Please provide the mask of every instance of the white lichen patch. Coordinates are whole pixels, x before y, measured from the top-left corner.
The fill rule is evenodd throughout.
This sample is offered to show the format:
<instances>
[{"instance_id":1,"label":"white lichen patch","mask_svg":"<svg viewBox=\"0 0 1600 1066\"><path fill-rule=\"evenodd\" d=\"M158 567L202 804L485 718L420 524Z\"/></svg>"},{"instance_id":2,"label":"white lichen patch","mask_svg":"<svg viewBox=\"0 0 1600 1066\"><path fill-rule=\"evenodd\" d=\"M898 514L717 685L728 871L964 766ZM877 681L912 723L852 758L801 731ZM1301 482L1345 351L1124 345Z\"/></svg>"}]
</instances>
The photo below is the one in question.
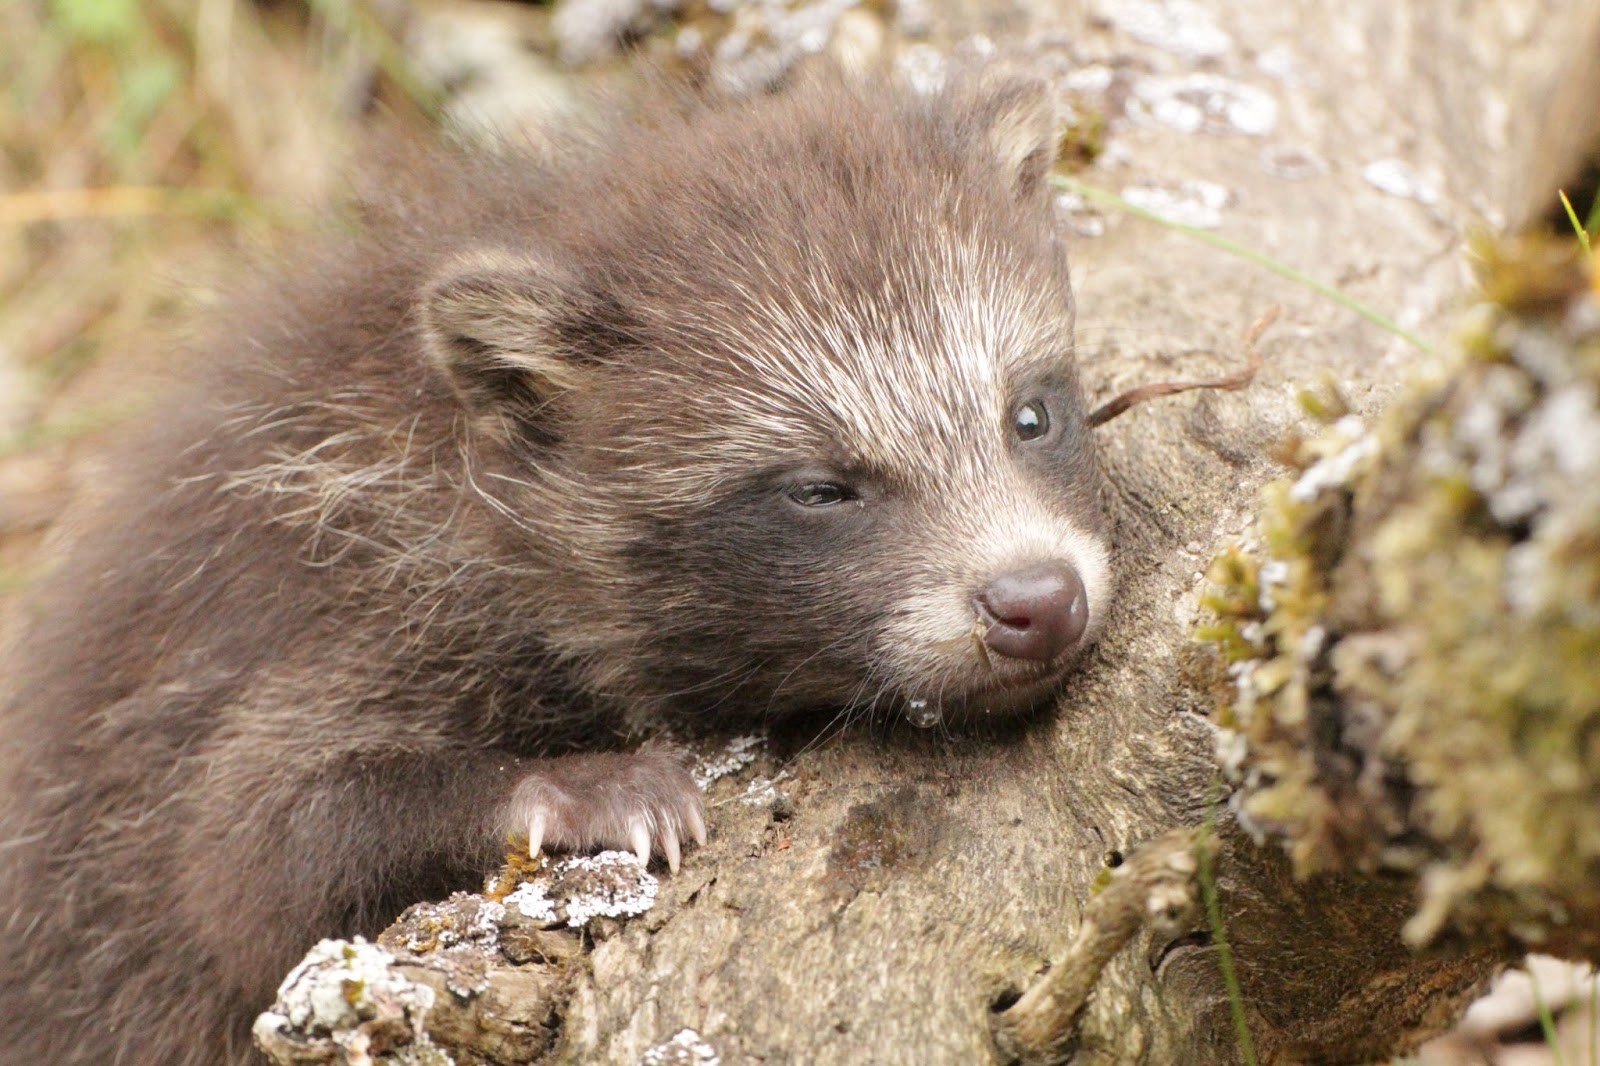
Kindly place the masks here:
<instances>
[{"instance_id":1,"label":"white lichen patch","mask_svg":"<svg viewBox=\"0 0 1600 1066\"><path fill-rule=\"evenodd\" d=\"M1105 218L1098 210L1090 205L1081 195L1071 192L1061 192L1056 196L1055 205L1058 212L1065 220L1073 234L1080 237L1093 238L1102 236L1106 228Z\"/></svg>"},{"instance_id":2,"label":"white lichen patch","mask_svg":"<svg viewBox=\"0 0 1600 1066\"><path fill-rule=\"evenodd\" d=\"M513 909L525 917L543 925L553 926L559 923L555 902L549 898L547 884L528 880L503 898L503 903L508 911Z\"/></svg>"},{"instance_id":3,"label":"white lichen patch","mask_svg":"<svg viewBox=\"0 0 1600 1066\"><path fill-rule=\"evenodd\" d=\"M931 95L941 90L946 82L949 64L944 55L931 45L917 44L905 49L896 60L896 72L912 90L925 95Z\"/></svg>"},{"instance_id":4,"label":"white lichen patch","mask_svg":"<svg viewBox=\"0 0 1600 1066\"><path fill-rule=\"evenodd\" d=\"M748 806L762 806L769 805L776 797L777 793L773 782L770 778L762 777L757 777L748 784L744 793L739 796L739 803Z\"/></svg>"},{"instance_id":5,"label":"white lichen patch","mask_svg":"<svg viewBox=\"0 0 1600 1066\"><path fill-rule=\"evenodd\" d=\"M1425 438L1421 455L1426 469L1443 477L1461 469L1495 521L1506 528L1526 527L1526 538L1507 549L1502 590L1507 606L1524 618L1551 611L1565 613L1581 626L1595 624L1581 598L1572 596L1568 578L1575 552L1582 555L1587 529L1600 520L1600 395L1592 382L1572 379L1571 370L1546 367L1543 336L1527 329L1511 347L1515 365L1490 366L1481 371L1480 386L1447 429L1436 430Z\"/></svg>"},{"instance_id":6,"label":"white lichen patch","mask_svg":"<svg viewBox=\"0 0 1600 1066\"><path fill-rule=\"evenodd\" d=\"M500 10L477 5L416 5L408 21L405 43L407 55L418 76L433 85L451 87L438 103L447 127L472 139L502 144L505 137L524 131L542 140L541 134L577 107L573 88L552 59L528 47L525 25Z\"/></svg>"},{"instance_id":7,"label":"white lichen patch","mask_svg":"<svg viewBox=\"0 0 1600 1066\"><path fill-rule=\"evenodd\" d=\"M1222 209L1233 199L1229 190L1220 184L1202 181L1185 181L1176 186L1165 186L1146 184L1127 186L1121 192L1122 198L1132 204L1174 223L1200 229L1216 229L1222 223Z\"/></svg>"},{"instance_id":8,"label":"white lichen patch","mask_svg":"<svg viewBox=\"0 0 1600 1066\"><path fill-rule=\"evenodd\" d=\"M1432 205L1438 202L1440 195L1438 178L1423 174L1406 161L1396 158L1385 158L1374 161L1363 168L1362 176L1372 186L1390 195L1416 201L1425 205Z\"/></svg>"},{"instance_id":9,"label":"white lichen patch","mask_svg":"<svg viewBox=\"0 0 1600 1066\"><path fill-rule=\"evenodd\" d=\"M630 851L604 851L594 855L576 855L548 864L503 897L500 905L504 925L533 924L547 929L562 926L580 928L596 917L625 918L644 913L654 906L659 894L659 883Z\"/></svg>"},{"instance_id":10,"label":"white lichen patch","mask_svg":"<svg viewBox=\"0 0 1600 1066\"><path fill-rule=\"evenodd\" d=\"M1600 411L1597 407L1596 390L1591 384L1579 382L1559 389L1548 395L1513 444L1513 470L1520 472L1549 468L1565 478L1582 479L1600 476Z\"/></svg>"},{"instance_id":11,"label":"white lichen patch","mask_svg":"<svg viewBox=\"0 0 1600 1066\"><path fill-rule=\"evenodd\" d=\"M763 735L743 735L729 740L722 752L715 756L699 758L689 771L697 786L704 791L717 780L737 773L754 762L759 750L767 741Z\"/></svg>"},{"instance_id":12,"label":"white lichen patch","mask_svg":"<svg viewBox=\"0 0 1600 1066\"><path fill-rule=\"evenodd\" d=\"M778 797L779 793L777 787L778 783L787 777L787 772L780 772L775 778L759 776L750 781L745 790L739 797L739 802L744 805L753 807L770 806Z\"/></svg>"},{"instance_id":13,"label":"white lichen patch","mask_svg":"<svg viewBox=\"0 0 1600 1066\"><path fill-rule=\"evenodd\" d=\"M404 941L405 949L414 952L425 952L461 946L473 947L485 950L497 950L500 926L505 914L505 905L473 894L455 893L446 902L419 904L409 909L405 917L408 926Z\"/></svg>"},{"instance_id":14,"label":"white lichen patch","mask_svg":"<svg viewBox=\"0 0 1600 1066\"><path fill-rule=\"evenodd\" d=\"M1232 38L1219 27L1206 7L1190 0L1119 0L1100 4L1100 15L1118 29L1137 40L1185 58L1198 60L1219 58L1233 49Z\"/></svg>"},{"instance_id":15,"label":"white lichen patch","mask_svg":"<svg viewBox=\"0 0 1600 1066\"><path fill-rule=\"evenodd\" d=\"M303 1040L326 1039L345 1051L344 1061L354 1063L370 1061L367 1050L375 1032L381 1031L387 1045L398 1048L408 1042L415 1048L432 1048L422 1024L435 1002L434 989L414 982L392 968L396 958L391 954L359 937L352 940L321 940L282 982L272 1009L259 1015L254 1024L256 1039L265 1047L281 1043L286 1033Z\"/></svg>"},{"instance_id":16,"label":"white lichen patch","mask_svg":"<svg viewBox=\"0 0 1600 1066\"><path fill-rule=\"evenodd\" d=\"M780 0L757 0L735 6L732 27L715 45L710 76L719 87L734 95L747 95L769 89L803 58L823 51L834 37L843 16L857 5L855 0L815 0L809 3L787 3Z\"/></svg>"},{"instance_id":17,"label":"white lichen patch","mask_svg":"<svg viewBox=\"0 0 1600 1066\"><path fill-rule=\"evenodd\" d=\"M1305 469L1289 490L1290 499L1298 503L1310 503L1323 493L1346 488L1358 472L1377 455L1378 445L1376 438L1367 432L1361 421L1353 416L1347 416L1335 424L1334 430L1337 437L1349 442Z\"/></svg>"},{"instance_id":18,"label":"white lichen patch","mask_svg":"<svg viewBox=\"0 0 1600 1066\"><path fill-rule=\"evenodd\" d=\"M1228 780L1236 782L1242 779L1250 750L1247 737L1241 731L1229 729L1217 729L1214 736L1217 762Z\"/></svg>"},{"instance_id":19,"label":"white lichen patch","mask_svg":"<svg viewBox=\"0 0 1600 1066\"><path fill-rule=\"evenodd\" d=\"M309 1032L327 1032L352 1025L374 1009L376 997L386 994L412 998L423 1010L432 1006L433 989L418 985L390 970L395 956L358 936L352 941L325 939L316 944L281 983L275 1008L295 1027Z\"/></svg>"},{"instance_id":20,"label":"white lichen patch","mask_svg":"<svg viewBox=\"0 0 1600 1066\"><path fill-rule=\"evenodd\" d=\"M1072 93L1103 93L1111 89L1116 80L1116 73L1111 66L1095 63L1074 68L1066 74L1062 81L1063 87Z\"/></svg>"},{"instance_id":21,"label":"white lichen patch","mask_svg":"<svg viewBox=\"0 0 1600 1066\"><path fill-rule=\"evenodd\" d=\"M1162 124L1186 133L1267 135L1277 126L1278 106L1276 99L1264 90L1210 73L1194 73L1175 77L1155 76L1138 79L1133 86L1134 94L1128 105L1128 114L1135 119Z\"/></svg>"},{"instance_id":22,"label":"white lichen patch","mask_svg":"<svg viewBox=\"0 0 1600 1066\"><path fill-rule=\"evenodd\" d=\"M1265 73L1286 85L1300 85L1305 83L1307 76L1307 70L1304 62L1295 50L1285 45L1278 45L1269 48L1259 54L1256 59L1256 66Z\"/></svg>"},{"instance_id":23,"label":"white lichen patch","mask_svg":"<svg viewBox=\"0 0 1600 1066\"><path fill-rule=\"evenodd\" d=\"M572 856L551 864L502 898L503 913L518 916L548 929L563 925L579 929L595 917L625 918L644 913L654 906L659 894L659 883L630 851L604 851L594 855Z\"/></svg>"},{"instance_id":24,"label":"white lichen patch","mask_svg":"<svg viewBox=\"0 0 1600 1066\"><path fill-rule=\"evenodd\" d=\"M564 881L575 890L561 902L568 927L580 928L596 917L623 918L645 913L655 905L659 892L659 881L644 868L632 853L620 851L606 851L593 856L576 857L566 860L557 867L558 884Z\"/></svg>"},{"instance_id":25,"label":"white lichen patch","mask_svg":"<svg viewBox=\"0 0 1600 1066\"><path fill-rule=\"evenodd\" d=\"M640 1066L720 1066L720 1057L716 1049L694 1030L686 1028L667 1041L649 1048L638 1061Z\"/></svg>"},{"instance_id":26,"label":"white lichen patch","mask_svg":"<svg viewBox=\"0 0 1600 1066\"><path fill-rule=\"evenodd\" d=\"M551 20L551 29L556 39L563 63L579 65L608 57L618 49L626 36L647 26L652 20L679 8L676 0L570 0L556 5Z\"/></svg>"},{"instance_id":27,"label":"white lichen patch","mask_svg":"<svg viewBox=\"0 0 1600 1066\"><path fill-rule=\"evenodd\" d=\"M1592 487L1600 483L1600 409L1594 385L1586 382L1543 383L1547 390L1541 397L1523 370L1510 366L1495 366L1484 369L1478 389L1445 432L1437 429L1425 438L1421 456L1427 470L1443 475L1464 469L1471 488L1480 495L1496 521L1508 527L1524 524L1553 509L1571 510L1589 500L1600 506ZM1526 559L1518 566L1531 567Z\"/></svg>"},{"instance_id":28,"label":"white lichen patch","mask_svg":"<svg viewBox=\"0 0 1600 1066\"><path fill-rule=\"evenodd\" d=\"M1269 614L1276 608L1276 599L1272 590L1287 583L1289 575L1288 562L1269 559L1260 566L1258 578L1259 587L1258 604L1263 614Z\"/></svg>"}]
</instances>

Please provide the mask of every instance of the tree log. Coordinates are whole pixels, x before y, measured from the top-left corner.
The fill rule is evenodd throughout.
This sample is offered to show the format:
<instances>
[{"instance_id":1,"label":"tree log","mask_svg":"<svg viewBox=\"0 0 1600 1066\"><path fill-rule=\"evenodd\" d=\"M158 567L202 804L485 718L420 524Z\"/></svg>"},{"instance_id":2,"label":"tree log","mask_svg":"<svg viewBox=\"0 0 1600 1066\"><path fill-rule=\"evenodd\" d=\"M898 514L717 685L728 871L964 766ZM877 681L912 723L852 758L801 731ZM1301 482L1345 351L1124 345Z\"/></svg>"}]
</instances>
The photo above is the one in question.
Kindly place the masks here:
<instances>
[{"instance_id":1,"label":"tree log","mask_svg":"<svg viewBox=\"0 0 1600 1066\"><path fill-rule=\"evenodd\" d=\"M1052 714L994 733L920 733L909 728L776 734L745 774L776 780L776 799L745 803L748 779L725 778L710 788L711 843L691 853L648 914L582 934L582 954L519 964L491 954L479 993L433 995L495 1015L521 980L519 1015L548 1026L544 1043L476 1042L472 1025L424 1023L458 1062L697 1062L917 1063L1230 1063L1243 1061L1214 929L1196 909L1162 904L1148 921L1152 870L1164 877L1157 898L1175 905L1198 891L1171 843L1216 816L1215 887L1259 1061L1359 1063L1399 1052L1440 1027L1519 944L1515 937L1459 935L1420 955L1402 936L1420 904L1414 878L1359 861L1298 878L1277 842L1258 844L1221 812L1212 667L1192 640L1210 558L1253 533L1259 488L1281 473L1274 450L1306 426L1295 392L1331 380L1355 411L1368 416L1431 357L1320 296L1168 229L1067 203L1068 224L1087 236L1075 243L1081 373L1100 398L1155 380L1223 375L1244 363L1244 335L1266 307L1282 305L1282 321L1259 342L1268 362L1252 389L1145 404L1098 432L1114 489L1120 583L1109 629ZM1554 193L1544 183L1584 153L1546 151L1531 119L1596 70L1592 3L1277 3L952 5L941 8L932 48L983 32L991 62L1048 75L1073 110L1105 120L1105 143L1082 179L1196 223L1347 291L1428 338L1447 335L1463 289L1463 234L1479 220L1526 219ZM1591 108L1572 135L1592 151L1597 119ZM1132 870L1095 894L1110 867Z\"/></svg>"}]
</instances>

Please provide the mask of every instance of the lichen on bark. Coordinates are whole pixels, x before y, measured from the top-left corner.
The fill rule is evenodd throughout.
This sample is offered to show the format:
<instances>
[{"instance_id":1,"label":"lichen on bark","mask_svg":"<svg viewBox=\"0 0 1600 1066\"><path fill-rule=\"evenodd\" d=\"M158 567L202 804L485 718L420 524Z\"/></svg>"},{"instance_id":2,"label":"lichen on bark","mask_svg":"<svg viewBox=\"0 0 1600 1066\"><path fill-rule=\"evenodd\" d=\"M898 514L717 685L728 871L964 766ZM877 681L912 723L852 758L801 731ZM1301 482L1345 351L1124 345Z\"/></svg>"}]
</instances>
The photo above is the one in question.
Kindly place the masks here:
<instances>
[{"instance_id":1,"label":"lichen on bark","mask_svg":"<svg viewBox=\"0 0 1600 1066\"><path fill-rule=\"evenodd\" d=\"M1452 353L1367 426L1328 396L1307 403L1326 422L1321 432L1288 448L1293 474L1265 489L1257 549L1232 549L1213 562L1206 602L1212 618L1200 633L1227 666L1220 684L1222 761L1237 789L1233 803L1243 825L1286 844L1300 873L1323 869L1398 870L1418 877L1421 902L1405 931L1414 944L1445 933L1591 959L1600 956L1600 280L1573 242L1532 237L1475 247L1483 302L1471 312Z\"/></svg>"}]
</instances>

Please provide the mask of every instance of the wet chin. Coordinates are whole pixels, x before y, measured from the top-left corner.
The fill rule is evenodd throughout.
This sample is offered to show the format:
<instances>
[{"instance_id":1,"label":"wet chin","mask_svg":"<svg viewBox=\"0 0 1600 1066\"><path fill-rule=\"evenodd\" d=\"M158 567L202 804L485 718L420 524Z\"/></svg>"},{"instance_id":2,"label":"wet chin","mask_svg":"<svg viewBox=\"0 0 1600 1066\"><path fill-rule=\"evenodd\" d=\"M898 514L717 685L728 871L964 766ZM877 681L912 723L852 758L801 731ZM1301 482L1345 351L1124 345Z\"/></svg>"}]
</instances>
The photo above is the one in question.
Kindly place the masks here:
<instances>
[{"instance_id":1,"label":"wet chin","mask_svg":"<svg viewBox=\"0 0 1600 1066\"><path fill-rule=\"evenodd\" d=\"M1024 715L1048 705L1060 691L1065 681L1066 670L1062 669L1038 676L1022 677L986 684L964 693L954 694L946 692L938 704L908 696L903 702L904 716L915 725L931 728L943 724L950 725Z\"/></svg>"}]
</instances>

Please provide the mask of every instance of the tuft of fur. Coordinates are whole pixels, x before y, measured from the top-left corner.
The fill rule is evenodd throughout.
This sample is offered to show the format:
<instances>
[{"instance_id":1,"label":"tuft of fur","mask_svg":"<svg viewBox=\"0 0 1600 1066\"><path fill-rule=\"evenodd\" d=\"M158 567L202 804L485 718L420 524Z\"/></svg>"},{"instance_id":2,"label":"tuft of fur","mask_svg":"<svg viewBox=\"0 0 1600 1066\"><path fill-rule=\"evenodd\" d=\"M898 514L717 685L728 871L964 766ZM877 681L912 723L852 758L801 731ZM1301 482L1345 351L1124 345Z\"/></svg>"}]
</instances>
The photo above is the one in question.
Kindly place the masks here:
<instances>
[{"instance_id":1,"label":"tuft of fur","mask_svg":"<svg viewBox=\"0 0 1600 1066\"><path fill-rule=\"evenodd\" d=\"M672 719L764 720L814 708L935 706L947 718L1036 705L1072 661L1006 662L984 652L972 598L995 575L1042 560L1065 560L1082 578L1094 634L1109 594L1098 469L1072 361L1072 297L1044 180L1050 130L1034 94L956 87L936 96L817 83L783 97L649 116L555 162L446 152L417 164L417 181L373 206L361 235L312 248L229 302L197 352L203 371L122 451L117 483L38 596L0 720L0 925L10 957L0 972L0 1044L15 1061L177 1066L254 1061L247 1030L283 973L318 937L376 932L409 903L471 884L496 863L509 833L555 847L627 846L677 862L680 842L704 836L698 792L670 756L611 749ZM1010 430L1017 403L1048 403L1052 435L1024 448ZM797 503L813 485L849 487L832 507Z\"/></svg>"}]
</instances>

